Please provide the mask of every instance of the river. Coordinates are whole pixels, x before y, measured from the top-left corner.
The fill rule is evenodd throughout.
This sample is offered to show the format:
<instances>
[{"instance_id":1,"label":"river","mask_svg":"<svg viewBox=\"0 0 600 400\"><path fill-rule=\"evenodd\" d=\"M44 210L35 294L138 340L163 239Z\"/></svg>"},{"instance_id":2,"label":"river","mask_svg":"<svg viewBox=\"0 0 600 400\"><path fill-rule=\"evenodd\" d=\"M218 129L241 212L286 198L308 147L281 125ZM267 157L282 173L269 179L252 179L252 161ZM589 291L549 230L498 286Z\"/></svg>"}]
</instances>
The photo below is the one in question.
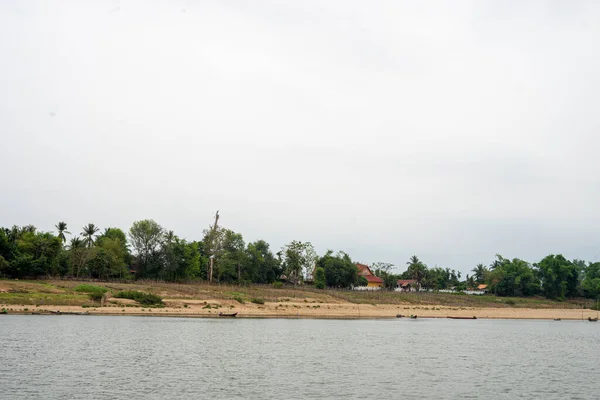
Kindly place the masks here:
<instances>
[{"instance_id":1,"label":"river","mask_svg":"<svg viewBox=\"0 0 600 400\"><path fill-rule=\"evenodd\" d=\"M598 357L600 353L600 323L577 321L404 319L398 320L192 319L180 318L100 316L0 316L0 399L235 399L357 399L361 398L458 399L599 399L600 387Z\"/></svg>"}]
</instances>

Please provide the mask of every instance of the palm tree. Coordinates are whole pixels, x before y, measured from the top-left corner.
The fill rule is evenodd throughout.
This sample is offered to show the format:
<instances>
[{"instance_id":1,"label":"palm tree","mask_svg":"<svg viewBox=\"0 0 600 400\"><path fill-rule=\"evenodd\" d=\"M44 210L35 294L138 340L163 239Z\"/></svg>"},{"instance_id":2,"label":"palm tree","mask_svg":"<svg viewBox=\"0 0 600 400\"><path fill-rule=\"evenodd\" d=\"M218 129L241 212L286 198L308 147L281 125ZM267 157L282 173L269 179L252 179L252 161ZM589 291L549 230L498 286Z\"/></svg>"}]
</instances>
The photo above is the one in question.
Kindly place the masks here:
<instances>
[{"instance_id":1,"label":"palm tree","mask_svg":"<svg viewBox=\"0 0 600 400\"><path fill-rule=\"evenodd\" d=\"M70 243L70 249L75 249L83 247L83 242L79 236L71 238Z\"/></svg>"},{"instance_id":2,"label":"palm tree","mask_svg":"<svg viewBox=\"0 0 600 400\"><path fill-rule=\"evenodd\" d=\"M67 223L62 221L55 225L55 227L58 231L58 237L63 243L67 241L66 240L65 233L70 234L69 230L68 232L67 229Z\"/></svg>"},{"instance_id":3,"label":"palm tree","mask_svg":"<svg viewBox=\"0 0 600 400\"><path fill-rule=\"evenodd\" d=\"M479 283L483 282L485 273L487 272L487 269L484 265L480 263L475 267L472 271L477 282Z\"/></svg>"},{"instance_id":4,"label":"palm tree","mask_svg":"<svg viewBox=\"0 0 600 400\"><path fill-rule=\"evenodd\" d=\"M420 290L421 285L426 273L426 266L420 261L416 255L413 255L407 263L408 267L407 271L410 275L412 279L416 281Z\"/></svg>"},{"instance_id":5,"label":"palm tree","mask_svg":"<svg viewBox=\"0 0 600 400\"><path fill-rule=\"evenodd\" d=\"M171 229L164 234L164 238L167 243L167 244L171 244L174 240L175 236L173 231Z\"/></svg>"},{"instance_id":6,"label":"palm tree","mask_svg":"<svg viewBox=\"0 0 600 400\"><path fill-rule=\"evenodd\" d=\"M86 246L86 247L91 248L94 244L94 236L99 230L99 228L94 225L95 224L89 223L88 225L83 227L83 232L81 232L81 233L83 237L83 241Z\"/></svg>"}]
</instances>

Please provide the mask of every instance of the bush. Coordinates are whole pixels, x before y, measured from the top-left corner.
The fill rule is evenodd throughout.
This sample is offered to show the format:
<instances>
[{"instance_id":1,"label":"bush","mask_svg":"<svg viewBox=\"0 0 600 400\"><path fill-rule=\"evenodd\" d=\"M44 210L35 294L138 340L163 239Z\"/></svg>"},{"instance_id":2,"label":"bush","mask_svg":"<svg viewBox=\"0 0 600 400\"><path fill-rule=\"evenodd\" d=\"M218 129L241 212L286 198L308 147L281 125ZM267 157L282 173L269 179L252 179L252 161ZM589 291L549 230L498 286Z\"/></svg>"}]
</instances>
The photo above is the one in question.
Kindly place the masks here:
<instances>
[{"instance_id":1,"label":"bush","mask_svg":"<svg viewBox=\"0 0 600 400\"><path fill-rule=\"evenodd\" d=\"M90 300L98 302L101 301L101 300L104 295L104 293L100 292L91 292L93 293L88 293L88 296Z\"/></svg>"},{"instance_id":2,"label":"bush","mask_svg":"<svg viewBox=\"0 0 600 400\"><path fill-rule=\"evenodd\" d=\"M116 294L114 297L134 300L141 304L146 305L164 305L161 297L150 293L145 293L137 291L130 290L128 291L122 291Z\"/></svg>"},{"instance_id":3,"label":"bush","mask_svg":"<svg viewBox=\"0 0 600 400\"><path fill-rule=\"evenodd\" d=\"M251 301L252 303L257 304L263 305L265 303L264 299L260 298L252 298Z\"/></svg>"},{"instance_id":4,"label":"bush","mask_svg":"<svg viewBox=\"0 0 600 400\"><path fill-rule=\"evenodd\" d=\"M510 305L511 305L511 306L516 304L516 302L515 301L511 299L508 299L504 301L505 304Z\"/></svg>"},{"instance_id":5,"label":"bush","mask_svg":"<svg viewBox=\"0 0 600 400\"><path fill-rule=\"evenodd\" d=\"M272 284L274 288L281 288L283 287L283 283L281 282L273 282L273 284Z\"/></svg>"},{"instance_id":6,"label":"bush","mask_svg":"<svg viewBox=\"0 0 600 400\"><path fill-rule=\"evenodd\" d=\"M100 293L100 296L101 295L107 292L109 290L107 288L93 285L85 284L81 284L74 288L75 293L76 292L91 293Z\"/></svg>"},{"instance_id":7,"label":"bush","mask_svg":"<svg viewBox=\"0 0 600 400\"><path fill-rule=\"evenodd\" d=\"M234 296L233 299L239 303L243 304L245 303L242 297L240 296Z\"/></svg>"}]
</instances>

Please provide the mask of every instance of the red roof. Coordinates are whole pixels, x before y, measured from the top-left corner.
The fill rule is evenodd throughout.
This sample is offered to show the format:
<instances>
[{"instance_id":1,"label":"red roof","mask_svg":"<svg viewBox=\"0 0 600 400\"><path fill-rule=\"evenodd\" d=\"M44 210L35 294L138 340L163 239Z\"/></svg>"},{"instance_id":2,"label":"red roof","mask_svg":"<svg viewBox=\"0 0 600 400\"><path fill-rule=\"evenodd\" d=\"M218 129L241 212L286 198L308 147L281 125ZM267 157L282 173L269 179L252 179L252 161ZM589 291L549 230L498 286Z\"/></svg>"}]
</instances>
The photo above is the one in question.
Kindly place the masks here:
<instances>
[{"instance_id":1,"label":"red roof","mask_svg":"<svg viewBox=\"0 0 600 400\"><path fill-rule=\"evenodd\" d=\"M376 276L372 275L363 275L366 279L368 282L377 283L383 283L383 279L380 278Z\"/></svg>"},{"instance_id":2,"label":"red roof","mask_svg":"<svg viewBox=\"0 0 600 400\"><path fill-rule=\"evenodd\" d=\"M358 275L361 276L374 276L372 272L368 266L363 264L357 263L356 265L358 269Z\"/></svg>"},{"instance_id":3,"label":"red roof","mask_svg":"<svg viewBox=\"0 0 600 400\"><path fill-rule=\"evenodd\" d=\"M398 280L397 282L399 287L404 287L408 285L413 285L417 283L416 280Z\"/></svg>"}]
</instances>

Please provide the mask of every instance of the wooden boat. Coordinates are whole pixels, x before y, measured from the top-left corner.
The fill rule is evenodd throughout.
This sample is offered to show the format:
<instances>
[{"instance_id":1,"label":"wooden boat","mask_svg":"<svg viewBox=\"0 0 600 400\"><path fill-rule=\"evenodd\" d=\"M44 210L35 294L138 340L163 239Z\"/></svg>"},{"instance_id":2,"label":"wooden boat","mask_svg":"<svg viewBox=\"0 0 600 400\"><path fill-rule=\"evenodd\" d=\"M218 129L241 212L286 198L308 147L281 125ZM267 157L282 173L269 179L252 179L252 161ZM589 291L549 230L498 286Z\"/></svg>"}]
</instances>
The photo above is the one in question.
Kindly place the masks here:
<instances>
[{"instance_id":1,"label":"wooden boat","mask_svg":"<svg viewBox=\"0 0 600 400\"><path fill-rule=\"evenodd\" d=\"M401 314L398 314L397 313L396 318L402 318L405 317Z\"/></svg>"},{"instance_id":2,"label":"wooden boat","mask_svg":"<svg viewBox=\"0 0 600 400\"><path fill-rule=\"evenodd\" d=\"M463 319L470 320L477 319L477 317L476 316L470 317L464 317L456 316L454 317L450 316L447 318L454 319Z\"/></svg>"},{"instance_id":3,"label":"wooden boat","mask_svg":"<svg viewBox=\"0 0 600 400\"><path fill-rule=\"evenodd\" d=\"M413 319L417 319L417 315L410 315L410 318Z\"/></svg>"},{"instance_id":4,"label":"wooden boat","mask_svg":"<svg viewBox=\"0 0 600 400\"><path fill-rule=\"evenodd\" d=\"M596 322L598 321L598 317L594 318L588 317L588 321L591 322Z\"/></svg>"},{"instance_id":5,"label":"wooden boat","mask_svg":"<svg viewBox=\"0 0 600 400\"><path fill-rule=\"evenodd\" d=\"M237 312L233 313L223 313L221 312L217 315L220 317L236 317L238 313Z\"/></svg>"},{"instance_id":6,"label":"wooden boat","mask_svg":"<svg viewBox=\"0 0 600 400\"><path fill-rule=\"evenodd\" d=\"M554 318L554 321L561 321L561 318Z\"/></svg>"},{"instance_id":7,"label":"wooden boat","mask_svg":"<svg viewBox=\"0 0 600 400\"><path fill-rule=\"evenodd\" d=\"M69 312L53 311L49 311L53 314L58 315L90 315L90 313L86 311L87 312Z\"/></svg>"}]
</instances>

